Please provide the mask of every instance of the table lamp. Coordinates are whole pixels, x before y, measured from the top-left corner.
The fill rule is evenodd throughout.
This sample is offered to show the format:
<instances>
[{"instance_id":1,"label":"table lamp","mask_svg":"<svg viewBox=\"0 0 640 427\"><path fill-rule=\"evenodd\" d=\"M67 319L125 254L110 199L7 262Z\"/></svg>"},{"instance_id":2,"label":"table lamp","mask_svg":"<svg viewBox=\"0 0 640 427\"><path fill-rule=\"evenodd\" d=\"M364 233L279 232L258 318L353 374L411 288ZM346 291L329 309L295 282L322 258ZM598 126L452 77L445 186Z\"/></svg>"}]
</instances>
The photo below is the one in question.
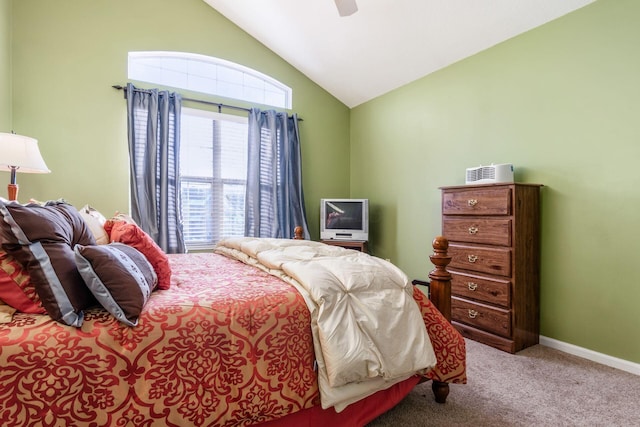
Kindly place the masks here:
<instances>
[{"instance_id":1,"label":"table lamp","mask_svg":"<svg viewBox=\"0 0 640 427\"><path fill-rule=\"evenodd\" d=\"M22 173L49 173L51 172L46 165L40 153L37 140L33 138L12 133L0 133L0 170L9 170L11 173L10 183L8 185L8 200L17 200L18 188L16 180L16 174L18 171Z\"/></svg>"}]
</instances>

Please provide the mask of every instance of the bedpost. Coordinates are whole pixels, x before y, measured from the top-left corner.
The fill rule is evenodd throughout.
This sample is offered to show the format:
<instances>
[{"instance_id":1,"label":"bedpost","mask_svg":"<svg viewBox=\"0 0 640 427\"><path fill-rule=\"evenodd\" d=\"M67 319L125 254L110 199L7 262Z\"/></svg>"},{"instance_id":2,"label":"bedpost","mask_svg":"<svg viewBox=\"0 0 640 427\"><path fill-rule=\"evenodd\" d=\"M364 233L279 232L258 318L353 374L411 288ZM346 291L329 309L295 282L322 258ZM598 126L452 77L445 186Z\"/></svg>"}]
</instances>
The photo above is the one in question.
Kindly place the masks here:
<instances>
[{"instance_id":1,"label":"bedpost","mask_svg":"<svg viewBox=\"0 0 640 427\"><path fill-rule=\"evenodd\" d=\"M430 300L449 322L451 321L451 274L446 270L446 266L450 263L452 257L447 255L448 243L446 238L442 236L438 236L433 241L432 245L435 253L429 257L436 268L429 273L430 282L429 289ZM449 392L449 384L447 383L433 380L432 385L432 389L437 403L445 403Z\"/></svg>"},{"instance_id":2,"label":"bedpost","mask_svg":"<svg viewBox=\"0 0 640 427\"><path fill-rule=\"evenodd\" d=\"M299 240L304 240L303 229L301 226L296 226L294 229L294 239Z\"/></svg>"},{"instance_id":3,"label":"bedpost","mask_svg":"<svg viewBox=\"0 0 640 427\"><path fill-rule=\"evenodd\" d=\"M446 238L442 236L438 236L433 241L434 254L429 256L431 261L436 267L429 274L430 281L429 290L430 300L438 309L448 321L451 321L451 274L445 269L451 260L451 256L448 256L447 251L449 244Z\"/></svg>"}]
</instances>

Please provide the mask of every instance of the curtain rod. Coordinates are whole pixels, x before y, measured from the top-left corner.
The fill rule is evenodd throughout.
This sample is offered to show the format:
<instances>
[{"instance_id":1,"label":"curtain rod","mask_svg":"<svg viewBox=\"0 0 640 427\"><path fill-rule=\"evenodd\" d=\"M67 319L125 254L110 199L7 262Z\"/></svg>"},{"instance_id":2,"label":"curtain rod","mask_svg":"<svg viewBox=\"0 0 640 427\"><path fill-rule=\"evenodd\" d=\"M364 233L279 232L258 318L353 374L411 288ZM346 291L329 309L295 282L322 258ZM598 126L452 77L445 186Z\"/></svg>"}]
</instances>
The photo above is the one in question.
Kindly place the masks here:
<instances>
[{"instance_id":1,"label":"curtain rod","mask_svg":"<svg viewBox=\"0 0 640 427\"><path fill-rule=\"evenodd\" d=\"M182 100L187 101L205 104L208 105L217 106L220 113L221 108L225 108L243 111L249 112L251 110L248 108L219 103L203 100L191 98L183 97ZM112 87L118 90L123 90L127 88L125 86L119 85L113 85ZM298 118L298 121L303 121L303 118ZM138 90L146 90L142 89L136 88Z\"/></svg>"}]
</instances>

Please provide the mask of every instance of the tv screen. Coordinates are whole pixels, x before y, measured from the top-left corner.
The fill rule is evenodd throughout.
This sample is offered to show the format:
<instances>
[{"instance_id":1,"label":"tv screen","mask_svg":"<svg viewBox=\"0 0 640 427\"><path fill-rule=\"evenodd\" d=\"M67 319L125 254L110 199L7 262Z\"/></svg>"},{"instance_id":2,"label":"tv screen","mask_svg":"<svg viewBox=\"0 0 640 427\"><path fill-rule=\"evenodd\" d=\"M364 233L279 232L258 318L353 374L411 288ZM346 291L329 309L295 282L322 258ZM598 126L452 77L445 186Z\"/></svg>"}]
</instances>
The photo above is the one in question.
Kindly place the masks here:
<instances>
[{"instance_id":1,"label":"tv screen","mask_svg":"<svg viewBox=\"0 0 640 427\"><path fill-rule=\"evenodd\" d=\"M359 202L350 201L338 202L327 201L326 214L325 213L326 227L328 229L362 229L363 225L362 220L362 204Z\"/></svg>"},{"instance_id":2,"label":"tv screen","mask_svg":"<svg viewBox=\"0 0 640 427\"><path fill-rule=\"evenodd\" d=\"M321 238L326 240L331 239L354 240L368 240L368 199L321 199Z\"/></svg>"}]
</instances>

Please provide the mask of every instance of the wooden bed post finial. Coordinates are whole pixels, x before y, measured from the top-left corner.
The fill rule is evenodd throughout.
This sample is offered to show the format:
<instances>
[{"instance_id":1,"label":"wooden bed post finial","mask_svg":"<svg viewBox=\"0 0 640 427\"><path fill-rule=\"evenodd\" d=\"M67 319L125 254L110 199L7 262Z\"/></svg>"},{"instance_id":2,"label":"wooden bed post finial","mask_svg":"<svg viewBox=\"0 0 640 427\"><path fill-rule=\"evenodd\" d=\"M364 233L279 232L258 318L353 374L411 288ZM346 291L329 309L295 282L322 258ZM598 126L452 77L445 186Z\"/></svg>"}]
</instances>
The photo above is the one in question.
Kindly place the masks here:
<instances>
[{"instance_id":1,"label":"wooden bed post finial","mask_svg":"<svg viewBox=\"0 0 640 427\"><path fill-rule=\"evenodd\" d=\"M431 261L436 267L429 273L430 283L429 287L430 293L430 299L447 320L451 322L451 274L445 269L451 260L451 256L448 256L447 251L449 244L447 239L442 236L438 236L433 241L434 254L429 256Z\"/></svg>"}]
</instances>

